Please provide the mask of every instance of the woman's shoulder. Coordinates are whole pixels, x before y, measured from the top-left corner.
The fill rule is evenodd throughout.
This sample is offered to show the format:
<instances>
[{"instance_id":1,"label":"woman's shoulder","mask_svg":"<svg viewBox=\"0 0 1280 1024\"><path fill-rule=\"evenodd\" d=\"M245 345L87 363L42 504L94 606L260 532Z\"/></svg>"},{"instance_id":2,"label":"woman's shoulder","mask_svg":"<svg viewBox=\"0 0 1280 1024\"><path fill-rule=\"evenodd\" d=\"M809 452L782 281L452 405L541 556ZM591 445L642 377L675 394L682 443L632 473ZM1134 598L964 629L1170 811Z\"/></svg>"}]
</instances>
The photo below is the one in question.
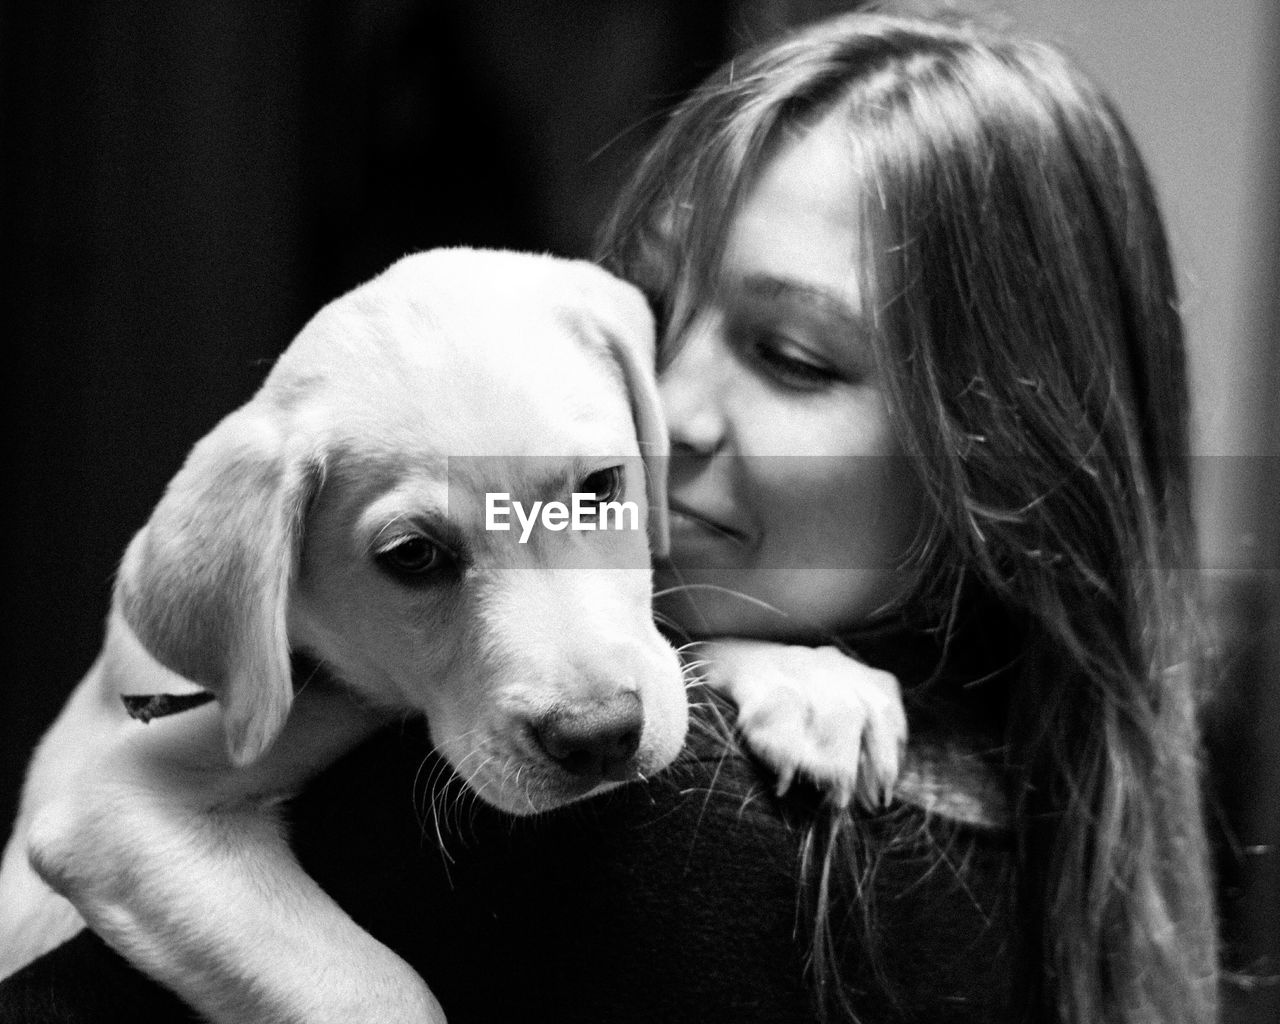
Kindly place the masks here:
<instances>
[{"instance_id":1,"label":"woman's shoulder","mask_svg":"<svg viewBox=\"0 0 1280 1024\"><path fill-rule=\"evenodd\" d=\"M457 785L413 727L382 735L322 779L295 808L294 839L307 869L364 927L421 970L455 1021L494 1019L538 1009L563 1021L812 1021L808 890L801 882L831 825L817 793L776 794L774 780L733 740L725 720L698 711L685 751L673 766L652 779L538 816L514 819L485 807ZM837 929L867 1019L893 1019L895 999L934 1019L979 1020L999 1014L1018 972L1009 953L1017 946L1011 909L1012 845L978 790L956 781L945 799L950 761L913 750L900 800L883 813L857 815L854 857L869 884L838 893ZM874 936L860 926L869 910L876 921ZM836 877L853 880L849 865L835 864Z\"/></svg>"},{"instance_id":2,"label":"woman's shoulder","mask_svg":"<svg viewBox=\"0 0 1280 1024\"><path fill-rule=\"evenodd\" d=\"M809 957L815 913L826 878L831 934L861 1019L1008 1020L1027 976L1017 914L1015 848L1000 774L988 743L975 733L919 731L910 745L892 805L882 811L834 815L817 792L801 790L781 799L773 792L773 778L718 727L694 732L687 753L698 764L673 773L685 795L698 798L705 843L717 846L716 857L749 877L763 869L754 857L784 865L786 877L768 907L757 905L754 913L785 915L790 921L789 948ZM680 844L677 829L667 838Z\"/></svg>"},{"instance_id":3,"label":"woman's shoulder","mask_svg":"<svg viewBox=\"0 0 1280 1024\"><path fill-rule=\"evenodd\" d=\"M969 727L950 729L927 725L912 732L893 794L895 804L944 828L971 829L986 834L991 842L1001 844L1013 823L999 762L1000 747L988 735ZM696 718L683 756L668 773L671 782L693 788L700 781L722 799L738 799L741 813L756 814L776 823L786 820L789 802L770 798L775 781L767 769L747 751L733 732L730 714L715 709ZM810 793L808 803L820 802L820 793Z\"/></svg>"}]
</instances>

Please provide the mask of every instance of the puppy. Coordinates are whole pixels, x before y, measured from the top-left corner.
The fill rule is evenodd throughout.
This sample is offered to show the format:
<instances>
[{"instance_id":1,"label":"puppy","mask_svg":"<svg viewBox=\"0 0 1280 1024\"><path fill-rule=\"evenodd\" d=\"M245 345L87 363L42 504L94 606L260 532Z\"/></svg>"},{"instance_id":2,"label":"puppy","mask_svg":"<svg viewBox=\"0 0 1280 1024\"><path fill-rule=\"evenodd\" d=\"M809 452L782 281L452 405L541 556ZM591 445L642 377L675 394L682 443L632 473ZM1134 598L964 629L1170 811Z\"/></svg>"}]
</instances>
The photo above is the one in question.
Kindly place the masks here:
<instances>
[{"instance_id":1,"label":"puppy","mask_svg":"<svg viewBox=\"0 0 1280 1024\"><path fill-rule=\"evenodd\" d=\"M477 795L516 815L550 808L664 768L682 747L688 711L678 658L652 624L649 529L659 550L666 541L662 474L645 470L667 450L654 382L652 320L641 294L590 264L499 252L444 250L412 256L320 312L285 352L258 393L199 443L122 559L103 653L37 750L0 877L0 970L7 974L77 931L83 921L28 866L73 895L85 918L121 951L215 1019L387 1019L424 1019L439 1011L419 980L348 921L315 943L318 890L302 875L264 809L396 711L425 712L435 744ZM223 818L237 862L226 874L182 872L182 836L176 832L167 867L143 868L144 847L104 849L141 790ZM226 994L236 979L202 976L209 941L202 920L155 922L203 903L193 886L222 908L248 977L262 965L291 975L277 992ZM573 494L639 511L603 529L502 528L501 516L486 517L490 494L524 502L570 502ZM180 698L202 687L217 703L143 725L130 717L121 698L155 693ZM375 994L331 991L323 979L329 954L357 964ZM345 688L294 686L291 650L322 662ZM267 881L281 912L265 926L253 892L234 904L247 882ZM304 906L315 926L276 946L278 922L295 920Z\"/></svg>"},{"instance_id":2,"label":"puppy","mask_svg":"<svg viewBox=\"0 0 1280 1024\"><path fill-rule=\"evenodd\" d=\"M348 918L297 866L277 819L275 805L395 713L425 712L434 743L478 796L515 815L547 809L658 771L677 755L688 713L679 661L651 623L649 556L666 548L665 433L652 376L653 323L641 294L592 265L510 253L446 250L412 256L320 312L283 355L256 396L199 443L121 562L103 653L36 751L0 876L0 977L90 925L114 947L214 1021L442 1021L443 1013L418 975ZM780 771L780 789L797 773L809 775L847 802L857 784L884 799L896 774L905 727L896 680L835 652L737 640L699 644L710 681L739 702L746 740ZM581 498L593 529L564 529L521 510ZM199 705L142 725L126 709L167 703ZM324 664L324 675L294 679L291 651ZM604 506L630 504L638 514L601 530Z\"/></svg>"}]
</instances>

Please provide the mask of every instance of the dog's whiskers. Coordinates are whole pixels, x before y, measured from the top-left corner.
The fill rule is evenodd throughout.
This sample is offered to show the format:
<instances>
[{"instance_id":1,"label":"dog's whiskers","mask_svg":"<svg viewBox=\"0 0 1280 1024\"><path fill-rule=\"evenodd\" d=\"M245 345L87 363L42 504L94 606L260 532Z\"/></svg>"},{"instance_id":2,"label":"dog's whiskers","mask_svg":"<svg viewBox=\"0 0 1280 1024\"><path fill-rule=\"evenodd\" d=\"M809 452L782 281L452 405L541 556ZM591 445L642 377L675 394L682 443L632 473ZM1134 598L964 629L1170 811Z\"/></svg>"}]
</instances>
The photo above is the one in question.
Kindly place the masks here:
<instances>
[{"instance_id":1,"label":"dog's whiskers","mask_svg":"<svg viewBox=\"0 0 1280 1024\"><path fill-rule=\"evenodd\" d=\"M466 809L469 813L466 823L473 831L476 810L485 790L494 785L494 773L487 770L495 763L501 764L496 755L479 748L475 753L483 753L486 757L466 777L467 785L454 804L458 827L462 828L463 800L467 801ZM500 781L506 769L504 765L497 774ZM478 786L476 781L483 773L484 777Z\"/></svg>"},{"instance_id":2,"label":"dog's whiskers","mask_svg":"<svg viewBox=\"0 0 1280 1024\"><path fill-rule=\"evenodd\" d=\"M424 760L415 779L415 792L424 766L433 761L423 787L423 795L420 801L415 797L415 804L419 813L419 825L425 835L427 830L425 817L429 816L438 842L444 850L446 835L453 835L468 841L463 826L465 815L464 801L474 802L476 782L484 773L493 756L487 752L484 744L476 744L460 760L457 766L451 765L447 759L437 751ZM457 743L466 744L482 731L478 726L457 737ZM452 860L452 856L445 850L446 859ZM470 762L479 761L472 767Z\"/></svg>"}]
</instances>

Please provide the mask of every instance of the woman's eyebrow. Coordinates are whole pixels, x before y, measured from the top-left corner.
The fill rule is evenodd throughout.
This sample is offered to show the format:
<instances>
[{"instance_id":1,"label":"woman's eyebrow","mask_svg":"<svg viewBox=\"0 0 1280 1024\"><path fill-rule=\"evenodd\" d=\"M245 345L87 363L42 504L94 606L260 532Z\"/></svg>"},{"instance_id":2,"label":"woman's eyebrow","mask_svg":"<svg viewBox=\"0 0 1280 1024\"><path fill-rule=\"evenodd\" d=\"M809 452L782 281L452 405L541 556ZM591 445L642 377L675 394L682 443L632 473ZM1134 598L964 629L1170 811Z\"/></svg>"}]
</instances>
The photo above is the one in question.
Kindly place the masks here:
<instances>
[{"instance_id":1,"label":"woman's eyebrow","mask_svg":"<svg viewBox=\"0 0 1280 1024\"><path fill-rule=\"evenodd\" d=\"M764 301L783 301L802 308L808 308L852 331L865 329L868 325L865 316L842 297L827 289L805 282L778 276L752 273L741 280L741 292L750 299Z\"/></svg>"}]
</instances>

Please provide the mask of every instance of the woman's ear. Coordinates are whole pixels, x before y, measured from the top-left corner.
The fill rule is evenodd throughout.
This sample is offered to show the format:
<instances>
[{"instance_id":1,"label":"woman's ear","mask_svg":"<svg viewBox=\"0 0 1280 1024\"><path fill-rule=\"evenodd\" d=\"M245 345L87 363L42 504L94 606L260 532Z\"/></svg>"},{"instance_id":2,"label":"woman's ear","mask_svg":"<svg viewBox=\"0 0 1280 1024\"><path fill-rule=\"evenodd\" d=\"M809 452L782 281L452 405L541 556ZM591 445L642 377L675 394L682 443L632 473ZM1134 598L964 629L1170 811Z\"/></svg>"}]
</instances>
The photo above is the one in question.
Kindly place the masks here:
<instances>
[{"instance_id":1,"label":"woman's ear","mask_svg":"<svg viewBox=\"0 0 1280 1024\"><path fill-rule=\"evenodd\" d=\"M125 555L115 586L115 604L147 650L164 666L214 691L222 707L228 750L235 764L247 764L262 754L282 729L293 697L287 624L289 589L297 570L305 511L321 477L320 462L287 453L284 433L271 410L253 402L224 419L196 445L143 529L135 536Z\"/></svg>"}]
</instances>

